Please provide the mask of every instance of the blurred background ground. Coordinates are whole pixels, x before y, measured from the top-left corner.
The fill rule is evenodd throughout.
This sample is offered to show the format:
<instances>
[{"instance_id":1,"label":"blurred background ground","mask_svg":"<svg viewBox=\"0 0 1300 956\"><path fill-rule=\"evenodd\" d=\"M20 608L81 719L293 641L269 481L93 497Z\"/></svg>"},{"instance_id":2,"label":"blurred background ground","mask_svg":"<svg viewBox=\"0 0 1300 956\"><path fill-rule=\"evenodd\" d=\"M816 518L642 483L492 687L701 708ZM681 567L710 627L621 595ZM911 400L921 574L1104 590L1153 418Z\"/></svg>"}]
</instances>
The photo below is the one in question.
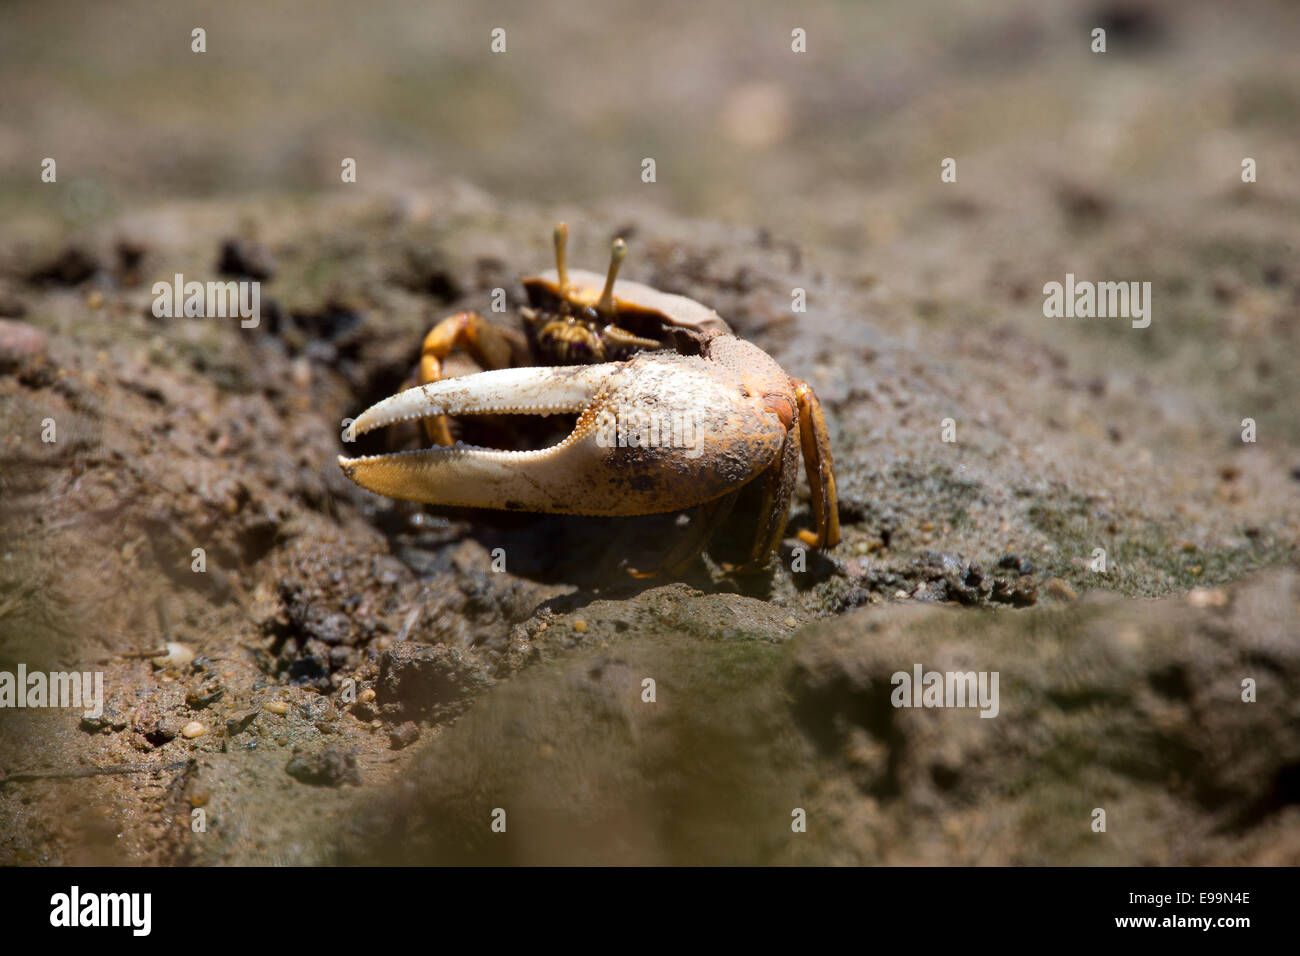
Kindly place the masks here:
<instances>
[{"instance_id":1,"label":"blurred background ground","mask_svg":"<svg viewBox=\"0 0 1300 956\"><path fill-rule=\"evenodd\" d=\"M489 4L6 4L0 14L0 346L0 666L103 667L115 716L87 727L66 712L2 713L0 775L132 765L124 776L0 781L0 860L7 862L296 862L325 856L383 861L1294 862L1297 849L1281 838L1296 814L1296 594L1290 572L1300 534L1300 296L1299 3L999 3ZM788 542L771 576L742 586L695 569L685 584L637 588L600 574L663 524L424 512L363 496L337 474L340 421L399 386L431 321L486 298L547 264L554 220L571 222L575 262L598 267L613 234L632 242L626 275L702 299L819 391L830 417L846 537L839 551L794 574ZM924 713L881 720L882 674L952 655L1003 669L1019 695L999 719L932 733ZM152 319L150 284L178 272L197 279L264 274L263 325ZM1065 277L1153 282L1154 321L1044 319L1040 289ZM479 844L486 780L521 806L521 843ZM1074 838L1098 795L1124 806L1129 824L1108 842ZM646 667L666 674L665 721L627 710ZM824 827L802 845L761 825L811 806ZM172 638L196 649L197 662L157 667L136 655ZM1246 670L1272 682L1248 716L1229 705ZM354 706L338 699L346 677L377 696ZM196 805L215 821L204 840L187 827ZM58 160L58 184L38 181L43 157ZM358 183L338 181L343 156L358 160ZM1108 29L1108 53L1088 51L1093 27ZM44 417L59 421L60 443L39 441ZM808 313L790 313L792 288L808 290ZM491 572L492 548L508 549L509 573ZM204 577L189 570L196 544L210 555ZM492 28L506 29L507 53L488 52ZM942 158L957 159L957 183L939 182ZM1089 570L1094 547L1108 550L1108 573ZM207 29L207 53L189 51L194 26ZM938 440L945 417L958 423L957 445ZM1258 161L1258 183L1240 182L1245 156ZM807 30L808 53L790 52L793 28ZM1245 417L1256 419L1259 442L1240 442ZM640 182L643 158L656 159L657 182ZM802 491L790 529L809 524Z\"/></svg>"}]
</instances>

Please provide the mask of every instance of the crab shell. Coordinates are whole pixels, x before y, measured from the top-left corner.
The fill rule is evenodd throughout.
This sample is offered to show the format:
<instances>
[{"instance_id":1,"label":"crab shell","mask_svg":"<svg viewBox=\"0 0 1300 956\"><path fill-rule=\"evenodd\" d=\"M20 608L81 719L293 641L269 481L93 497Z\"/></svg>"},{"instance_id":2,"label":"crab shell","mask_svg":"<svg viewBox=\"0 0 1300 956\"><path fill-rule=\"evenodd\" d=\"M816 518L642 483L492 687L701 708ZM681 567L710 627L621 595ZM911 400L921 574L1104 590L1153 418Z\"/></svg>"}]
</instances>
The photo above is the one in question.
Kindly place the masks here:
<instances>
[{"instance_id":1,"label":"crab shell","mask_svg":"<svg viewBox=\"0 0 1300 956\"><path fill-rule=\"evenodd\" d=\"M614 307L619 323L634 329L660 328L668 332L679 328L692 336L731 332L730 328L717 312L688 297L664 292L638 282L618 279L613 288ZM606 277L586 270L572 269L567 271L568 285L561 290L557 271L552 269L521 281L532 306L537 307L554 306L565 300L573 306L594 308L600 298Z\"/></svg>"}]
</instances>

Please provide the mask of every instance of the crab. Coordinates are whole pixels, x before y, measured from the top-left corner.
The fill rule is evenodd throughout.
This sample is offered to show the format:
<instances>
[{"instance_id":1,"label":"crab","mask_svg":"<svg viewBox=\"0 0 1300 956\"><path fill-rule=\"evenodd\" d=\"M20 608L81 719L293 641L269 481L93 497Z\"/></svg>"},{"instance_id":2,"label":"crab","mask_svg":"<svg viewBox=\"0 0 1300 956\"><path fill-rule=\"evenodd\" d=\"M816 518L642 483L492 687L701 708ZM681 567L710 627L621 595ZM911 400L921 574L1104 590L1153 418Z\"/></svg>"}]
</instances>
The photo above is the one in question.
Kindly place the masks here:
<instances>
[{"instance_id":1,"label":"crab","mask_svg":"<svg viewBox=\"0 0 1300 956\"><path fill-rule=\"evenodd\" d=\"M799 537L809 547L833 549L840 537L830 443L822 409L811 386L788 375L765 351L735 335L715 311L691 299L616 278L628 246L615 239L606 275L566 268L567 227L561 222L554 233L556 268L523 280L529 306L521 309L523 333L492 325L475 312L461 312L437 323L424 340L414 385L368 408L345 430L344 441L402 421L422 419L435 448L337 460L347 478L379 495L436 505L575 515L628 516L694 511L691 525L653 574L681 570L703 550L740 500L754 529L740 561L726 566L737 573L762 570L782 541L802 457L809 485L815 531L801 530ZM454 439L449 419L470 415L577 416L572 430L558 443L535 450L506 450L466 445ZM481 371L456 375L448 366L467 355Z\"/></svg>"}]
</instances>

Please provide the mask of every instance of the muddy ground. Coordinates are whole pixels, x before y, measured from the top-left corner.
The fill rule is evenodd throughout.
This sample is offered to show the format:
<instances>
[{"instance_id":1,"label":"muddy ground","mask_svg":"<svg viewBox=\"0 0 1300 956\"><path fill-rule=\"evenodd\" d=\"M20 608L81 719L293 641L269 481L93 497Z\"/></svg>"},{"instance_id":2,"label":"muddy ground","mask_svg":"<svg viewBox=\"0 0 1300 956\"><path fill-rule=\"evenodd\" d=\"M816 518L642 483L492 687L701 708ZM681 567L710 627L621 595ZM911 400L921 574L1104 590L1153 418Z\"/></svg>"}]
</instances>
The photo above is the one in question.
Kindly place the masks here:
<instances>
[{"instance_id":1,"label":"muddy ground","mask_svg":"<svg viewBox=\"0 0 1300 956\"><path fill-rule=\"evenodd\" d=\"M213 153L205 169L220 191L129 161L131 135L106 144L102 169L72 208L5 177L0 272L0 670L102 670L107 704L93 721L68 710L0 710L0 862L12 864L400 862L805 863L1300 863L1300 807L1300 428L1299 75L1278 37L1297 29L1295 6L1262 4L1227 24L1207 5L1139 4L1042 16L1006 3L990 22L894 23L898 60L865 57L842 35L813 80L773 67L757 94L740 61L716 63L672 132L666 81L648 85L641 128L590 128L592 159L554 158L525 174L503 145L450 148L408 178L416 147L379 124L366 127L386 172L355 188L291 189L278 165L252 190ZM632 247L623 275L705 302L819 393L831 428L844 537L836 551L801 559L794 534L812 521L802 481L784 543L766 574L737 579L704 557L676 581L627 575L680 530L681 516L592 519L430 509L379 499L349 484L336 466L344 420L403 385L431 322L506 290L512 310L523 301L518 279L550 265L550 227L570 221L573 263L598 269L615 234ZM152 283L175 275L261 279L262 321L154 318ZM914 667L1000 673L999 715L890 707L891 674ZM1042 285L1065 277L1151 281L1153 321L1044 318ZM527 73L490 81L472 72L461 91L518 108L519 137L553 135L526 107ZM645 138L666 156L653 188L609 184L627 156L635 178ZM1105 12L1116 40L1105 76L1074 34ZM48 99L50 130L106 107ZM203 153L211 129L177 120L183 155ZM9 112L5 128L27 144L34 119ZM606 125L610 91L583 86ZM939 182L939 158L958 157L958 182ZM1259 182L1240 182L1241 156L1259 159ZM253 97L232 100L234 116L262 116ZM864 44L891 24L853 21ZM812 20L831 32L841 11L827 5ZM41 14L23 7L17 17L39 35Z\"/></svg>"}]
</instances>

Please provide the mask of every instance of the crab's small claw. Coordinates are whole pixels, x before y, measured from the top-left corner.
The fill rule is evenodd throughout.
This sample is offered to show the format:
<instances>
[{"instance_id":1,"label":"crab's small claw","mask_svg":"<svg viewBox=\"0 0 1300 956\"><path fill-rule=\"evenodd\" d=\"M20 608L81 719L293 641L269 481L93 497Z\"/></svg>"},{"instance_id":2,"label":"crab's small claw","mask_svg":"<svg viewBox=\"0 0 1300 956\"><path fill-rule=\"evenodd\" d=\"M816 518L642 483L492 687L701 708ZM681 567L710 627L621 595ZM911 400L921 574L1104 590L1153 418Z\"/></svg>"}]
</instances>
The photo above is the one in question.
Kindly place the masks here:
<instances>
[{"instance_id":1,"label":"crab's small claw","mask_svg":"<svg viewBox=\"0 0 1300 956\"><path fill-rule=\"evenodd\" d=\"M586 366L517 368L483 372L408 389L369 408L351 425L349 438L404 419L463 414L579 414L573 433L557 445L534 451L505 451L460 445L338 461L346 476L364 488L386 496L442 505L590 515L639 515L686 509L733 492L771 465L781 450L789 423L741 379L741 374L695 356L658 352L639 353L627 361Z\"/></svg>"}]
</instances>

